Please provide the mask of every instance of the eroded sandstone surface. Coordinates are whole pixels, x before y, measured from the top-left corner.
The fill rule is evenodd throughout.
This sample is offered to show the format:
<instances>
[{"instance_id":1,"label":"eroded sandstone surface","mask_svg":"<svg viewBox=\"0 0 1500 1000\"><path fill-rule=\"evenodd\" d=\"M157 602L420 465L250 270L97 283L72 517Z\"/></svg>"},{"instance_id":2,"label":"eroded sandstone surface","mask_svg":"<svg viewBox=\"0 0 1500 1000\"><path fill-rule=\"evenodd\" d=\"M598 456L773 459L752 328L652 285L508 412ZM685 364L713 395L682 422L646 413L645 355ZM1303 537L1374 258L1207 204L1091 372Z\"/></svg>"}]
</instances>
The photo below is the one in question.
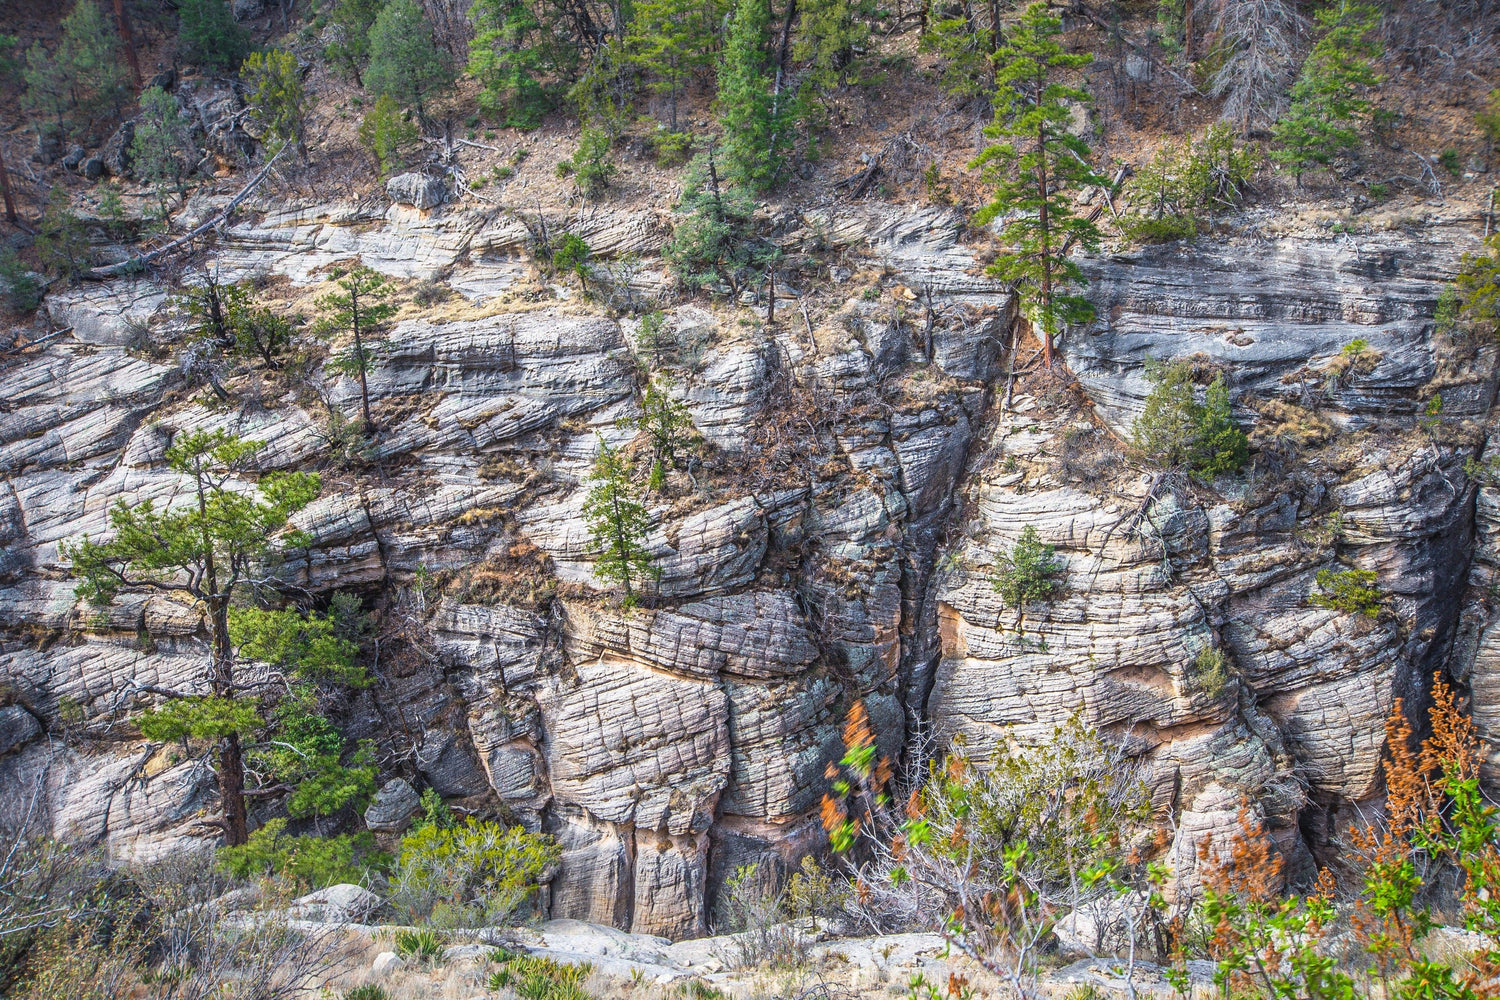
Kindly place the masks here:
<instances>
[{"instance_id":1,"label":"eroded sandstone surface","mask_svg":"<svg viewBox=\"0 0 1500 1000\"><path fill-rule=\"evenodd\" d=\"M1120 736L1147 764L1153 801L1185 871L1204 836L1231 828L1243 806L1260 815L1297 872L1331 856L1337 829L1379 796L1378 761L1393 700L1419 707L1434 671L1464 682L1485 737L1500 747L1499 493L1477 467L1494 386L1494 356L1434 335L1432 309L1468 235L1455 225L1371 238L1216 239L1085 261L1099 319L1063 340L1066 373L1038 371L1007 290L984 275L953 211L855 208L782 220L788 242L829 242L867 270L806 312L792 289L768 326L763 303L669 309L665 325L684 349L664 364L710 450L684 489L653 506L649 543L662 577L645 607L624 612L595 579L582 505L597 441L628 443L643 353L638 322L572 296L520 303L504 296L525 273L526 228L509 216L447 208L282 205L227 228L218 255L224 273L316 282L320 266L354 256L392 276L440 280L466 307L401 320L383 342L369 386L381 433L368 468L339 467L325 411L357 406L356 383L315 373L322 394L268 388L220 406L168 352L143 347L141 334L171 339L165 290L141 279L53 293L46 308L72 334L10 357L0 375L0 631L0 821L103 842L119 857L145 858L210 841L211 772L109 724L134 682L193 689L204 649L197 611L161 595L126 596L103 617L75 605L62 542L105 533L110 504L181 495L163 453L179 431L221 427L263 442L260 468L324 468L325 493L296 519L312 544L280 569L287 585L314 595L353 588L409 622L412 653L377 663L378 685L351 704L351 735L380 743L388 771L556 834L565 849L550 914L676 939L708 933L716 890L738 864L790 864L823 842L816 811L849 704L863 699L886 751L896 756L919 725L962 736L979 757L995 739L1044 735L1076 713ZM1206 484L1131 465L1120 443L1146 396L1145 362L1179 357L1226 376L1258 454L1247 474ZM1066 593L1019 624L989 582L996 559L1030 524L1066 563ZM639 256L638 293L660 287L661 220L625 210L593 213L580 230L602 260ZM1337 565L1375 570L1388 607L1375 619L1308 605L1316 570ZM1373 367L1333 373L1328 364L1357 339L1379 356ZM1200 668L1206 649L1223 652L1228 675L1210 683ZM1441 418L1423 417L1432 394L1442 394Z\"/></svg>"}]
</instances>

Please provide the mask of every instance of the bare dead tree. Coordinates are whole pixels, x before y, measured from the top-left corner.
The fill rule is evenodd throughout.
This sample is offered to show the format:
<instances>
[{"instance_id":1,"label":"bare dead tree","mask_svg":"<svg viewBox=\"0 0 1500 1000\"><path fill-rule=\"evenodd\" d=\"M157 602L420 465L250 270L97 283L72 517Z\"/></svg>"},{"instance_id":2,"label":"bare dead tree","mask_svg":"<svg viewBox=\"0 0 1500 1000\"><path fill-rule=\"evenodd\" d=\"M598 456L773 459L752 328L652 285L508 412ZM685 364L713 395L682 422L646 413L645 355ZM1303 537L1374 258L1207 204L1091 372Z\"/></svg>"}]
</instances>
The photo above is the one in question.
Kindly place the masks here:
<instances>
[{"instance_id":1,"label":"bare dead tree","mask_svg":"<svg viewBox=\"0 0 1500 1000\"><path fill-rule=\"evenodd\" d=\"M473 29L467 13L472 0L419 0L419 4L433 28L436 39L461 66L467 61L469 43L473 36Z\"/></svg>"},{"instance_id":2,"label":"bare dead tree","mask_svg":"<svg viewBox=\"0 0 1500 1000\"><path fill-rule=\"evenodd\" d=\"M1211 80L1209 91L1213 96L1225 98L1222 117L1235 123L1242 133L1248 132L1252 124L1273 122L1285 103L1288 83L1297 65L1298 42L1305 29L1305 21L1292 0L1221 0L1212 26L1229 54Z\"/></svg>"}]
</instances>

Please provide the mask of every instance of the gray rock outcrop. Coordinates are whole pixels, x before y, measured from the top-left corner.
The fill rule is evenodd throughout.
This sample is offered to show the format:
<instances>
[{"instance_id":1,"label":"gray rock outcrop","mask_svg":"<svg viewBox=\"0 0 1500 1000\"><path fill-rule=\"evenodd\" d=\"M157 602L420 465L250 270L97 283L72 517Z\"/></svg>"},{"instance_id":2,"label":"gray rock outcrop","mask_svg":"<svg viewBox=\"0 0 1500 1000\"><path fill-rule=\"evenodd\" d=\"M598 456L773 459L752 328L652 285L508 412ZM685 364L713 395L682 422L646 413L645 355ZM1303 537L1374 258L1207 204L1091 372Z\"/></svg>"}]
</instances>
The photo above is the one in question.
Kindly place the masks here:
<instances>
[{"instance_id":1,"label":"gray rock outcrop","mask_svg":"<svg viewBox=\"0 0 1500 1000\"><path fill-rule=\"evenodd\" d=\"M1459 423L1489 410L1493 351L1465 359L1433 333L1431 318L1452 234L1347 242L1289 237L1269 246L1210 241L1085 260L1100 320L1063 338L1062 354L1082 389L1054 376L1007 384L1013 297L981 272L955 211L879 206L786 217L788 247L831 246L879 257L895 276L774 327L699 305L668 310L659 347L644 346L639 327L573 301L504 301L529 236L515 219L447 209L442 181L413 174L390 180L391 207L283 204L224 228L221 263L233 276L279 276L305 292L323 265L354 256L401 279L445 276L470 301L393 324L368 379L379 473L338 467L324 407L356 412L358 382L319 373L316 396L263 389L252 406L201 401L189 373L134 348L173 331L162 289L144 280L53 291L48 313L74 333L20 357L0 375L0 671L8 682L0 734L0 826L25 819L10 789L37 790L36 826L101 842L122 858L208 845L212 773L146 742L89 752L48 735L63 716L101 717L129 680L200 691L203 632L196 608L156 595L126 594L103 616L77 615L62 542L107 533L110 504L172 497L182 482L163 462L174 435L199 427L260 439L257 471L323 467L330 487L294 520L310 541L276 568L298 593L381 595L403 638L382 652L380 686L350 698L351 735L380 742L400 764L363 816L371 830L401 833L424 786L557 837L563 861L547 892L550 914L671 938L707 933L720 885L741 864L786 870L822 840L817 812L850 703L864 700L884 752L898 754L913 721L965 738L978 758L1000 736L1043 737L1075 713L1122 739L1145 774L1157 814L1175 823L1170 858L1190 872L1204 837L1228 835L1247 805L1297 872L1326 857L1343 822L1377 797L1384 722L1398 696L1416 709L1435 670L1467 683L1484 737L1500 748L1497 488L1467 465L1476 444ZM672 391L709 445L648 506L647 546L660 573L641 608L622 610L599 581L583 507L598 441L630 448L642 363L672 375ZM1190 358L1205 371L1224 371L1259 454L1248 474L1207 484L1131 466L1107 427L1126 435L1146 396L1145 359ZM1029 525L1064 561L1064 593L1019 621L991 582L996 563ZM599 254L657 254L667 229L652 213L600 210L578 229ZM1376 619L1310 605L1317 570L1338 565L1374 570L1386 603ZM238 98L204 87L186 97L219 153L239 142ZM1327 364L1358 338L1379 356L1374 366L1331 378ZM1416 419L1436 384L1453 433Z\"/></svg>"},{"instance_id":2,"label":"gray rock outcrop","mask_svg":"<svg viewBox=\"0 0 1500 1000\"><path fill-rule=\"evenodd\" d=\"M400 833L405 830L420 807L420 798L407 780L398 777L386 782L376 793L365 810L363 817L367 828L375 832L390 833Z\"/></svg>"},{"instance_id":3,"label":"gray rock outcrop","mask_svg":"<svg viewBox=\"0 0 1500 1000\"><path fill-rule=\"evenodd\" d=\"M386 193L394 202L424 210L438 207L447 200L447 187L441 178L428 176L420 173L404 173L390 177L386 183Z\"/></svg>"}]
</instances>

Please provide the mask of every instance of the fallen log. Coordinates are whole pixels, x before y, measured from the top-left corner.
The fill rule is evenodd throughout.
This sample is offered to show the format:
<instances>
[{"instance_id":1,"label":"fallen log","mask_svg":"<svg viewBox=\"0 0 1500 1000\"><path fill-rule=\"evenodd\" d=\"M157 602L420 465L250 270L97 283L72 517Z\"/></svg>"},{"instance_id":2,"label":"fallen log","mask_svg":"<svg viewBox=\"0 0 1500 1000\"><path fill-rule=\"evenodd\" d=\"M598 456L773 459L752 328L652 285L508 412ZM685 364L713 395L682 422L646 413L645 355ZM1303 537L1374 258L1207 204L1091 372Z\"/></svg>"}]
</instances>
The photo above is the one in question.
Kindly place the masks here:
<instances>
[{"instance_id":1,"label":"fallen log","mask_svg":"<svg viewBox=\"0 0 1500 1000\"><path fill-rule=\"evenodd\" d=\"M145 254L138 254L117 263L89 269L82 276L89 279L102 280L139 271L163 256L195 240L224 223L234 211L265 178L282 154L292 143L287 143L273 155L261 170L216 216L179 238Z\"/></svg>"}]
</instances>

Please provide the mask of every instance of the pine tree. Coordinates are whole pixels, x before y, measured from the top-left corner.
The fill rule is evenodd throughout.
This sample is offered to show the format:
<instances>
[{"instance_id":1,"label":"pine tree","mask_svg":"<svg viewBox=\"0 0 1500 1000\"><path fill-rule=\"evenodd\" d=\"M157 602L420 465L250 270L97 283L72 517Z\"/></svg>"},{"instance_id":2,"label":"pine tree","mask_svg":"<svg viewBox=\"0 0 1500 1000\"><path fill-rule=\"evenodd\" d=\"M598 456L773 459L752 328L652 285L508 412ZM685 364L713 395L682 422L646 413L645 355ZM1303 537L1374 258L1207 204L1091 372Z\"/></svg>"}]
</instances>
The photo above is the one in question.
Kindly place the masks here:
<instances>
[{"instance_id":1,"label":"pine tree","mask_svg":"<svg viewBox=\"0 0 1500 1000\"><path fill-rule=\"evenodd\" d=\"M84 132L105 113L118 113L129 92L129 75L122 58L119 37L94 0L77 0L70 12L60 23L61 36L56 50L50 53L38 42L28 49L22 76L26 86L23 104L33 113L52 120L50 124L57 131Z\"/></svg>"},{"instance_id":2,"label":"pine tree","mask_svg":"<svg viewBox=\"0 0 1500 1000\"><path fill-rule=\"evenodd\" d=\"M436 94L450 87L454 81L453 69L447 53L436 44L432 27L413 0L390 0L376 18L370 30L370 61L364 73L364 85L375 95L388 95L403 106L414 109L420 119L425 117L425 104Z\"/></svg>"},{"instance_id":3,"label":"pine tree","mask_svg":"<svg viewBox=\"0 0 1500 1000\"><path fill-rule=\"evenodd\" d=\"M798 109L790 93L775 94L775 79L764 47L772 14L767 0L737 0L718 68L718 104L723 135L723 158L728 178L759 193L775 186L787 171L793 137L792 129Z\"/></svg>"},{"instance_id":4,"label":"pine tree","mask_svg":"<svg viewBox=\"0 0 1500 1000\"><path fill-rule=\"evenodd\" d=\"M268 157L272 156L288 143L296 143L298 154L305 156L302 147L305 119L311 100L304 87L302 75L295 56L286 50L273 49L251 54L242 65L240 74L246 89L250 115L263 131L261 139Z\"/></svg>"},{"instance_id":5,"label":"pine tree","mask_svg":"<svg viewBox=\"0 0 1500 1000\"><path fill-rule=\"evenodd\" d=\"M601 440L590 482L594 482L584 502L583 513L593 546L598 553L594 574L602 581L622 584L624 591L624 605L631 608L639 600L634 582L659 575L646 546L649 517L630 480L628 466L621 455Z\"/></svg>"},{"instance_id":6,"label":"pine tree","mask_svg":"<svg viewBox=\"0 0 1500 1000\"><path fill-rule=\"evenodd\" d=\"M652 463L648 481L648 489L658 492L665 491L667 472L676 467L679 450L689 447L695 436L693 425L686 407L670 394L670 379L665 375L657 375L650 380L642 397L640 417L622 419L621 425L629 429L636 429L648 435L652 449Z\"/></svg>"},{"instance_id":7,"label":"pine tree","mask_svg":"<svg viewBox=\"0 0 1500 1000\"><path fill-rule=\"evenodd\" d=\"M530 5L523 0L476 0L470 14L477 34L470 43L466 71L482 85L477 100L481 113L506 121L506 126L527 129L538 127L551 101L539 80L554 68L542 39L542 27Z\"/></svg>"},{"instance_id":8,"label":"pine tree","mask_svg":"<svg viewBox=\"0 0 1500 1000\"><path fill-rule=\"evenodd\" d=\"M358 134L361 142L370 152L375 161L379 177L383 179L404 166L401 151L416 143L419 137L418 127L389 95L380 95L362 121Z\"/></svg>"},{"instance_id":9,"label":"pine tree","mask_svg":"<svg viewBox=\"0 0 1500 1000\"><path fill-rule=\"evenodd\" d=\"M842 0L800 0L800 28L792 52L793 57L809 64L809 82L820 89L829 90L846 83L857 56L867 46L871 33L868 18L872 12L865 3Z\"/></svg>"},{"instance_id":10,"label":"pine tree","mask_svg":"<svg viewBox=\"0 0 1500 1000\"><path fill-rule=\"evenodd\" d=\"M678 130L678 96L696 71L711 60L710 26L704 17L705 9L701 0L638 0L625 44L631 64L652 77L652 89L668 96L669 126L674 131Z\"/></svg>"},{"instance_id":11,"label":"pine tree","mask_svg":"<svg viewBox=\"0 0 1500 1000\"><path fill-rule=\"evenodd\" d=\"M66 187L57 184L52 189L39 225L39 232L36 242L38 254L45 268L70 283L74 282L90 264L90 246L84 223L73 211Z\"/></svg>"},{"instance_id":12,"label":"pine tree","mask_svg":"<svg viewBox=\"0 0 1500 1000\"><path fill-rule=\"evenodd\" d=\"M982 29L972 4L966 1L956 8L932 6L933 12L945 15L936 17L923 28L920 45L923 50L937 52L943 60L942 86L952 95L966 101L991 95L994 85L994 67L991 59L997 43L994 31Z\"/></svg>"},{"instance_id":13,"label":"pine tree","mask_svg":"<svg viewBox=\"0 0 1500 1000\"><path fill-rule=\"evenodd\" d=\"M86 537L65 547L64 556L70 560L79 598L97 607L109 607L122 589L135 588L188 595L203 607L212 650L204 679L207 694L191 694L138 683L137 690L166 696L167 702L141 719L142 732L149 738L164 740L192 738L215 741L225 841L231 846L245 843L248 834L242 738L263 726L262 705L239 675L231 620L241 599L275 582L268 570L282 550L278 542L291 515L311 503L322 488L317 474L271 472L258 479L256 496L234 488L236 474L245 470L258 445L221 432L198 432L182 433L165 455L168 466L189 480L188 503L158 509L153 499L132 507L121 500L110 512L113 539L98 543ZM293 547L305 540L294 533L283 540Z\"/></svg>"},{"instance_id":14,"label":"pine tree","mask_svg":"<svg viewBox=\"0 0 1500 1000\"><path fill-rule=\"evenodd\" d=\"M191 124L175 97L158 87L152 87L142 95L131 146L133 169L140 179L155 185L162 220L167 216L166 193L169 185L180 195L184 192L183 177L189 163L187 158L197 152L192 140Z\"/></svg>"},{"instance_id":15,"label":"pine tree","mask_svg":"<svg viewBox=\"0 0 1500 1000\"><path fill-rule=\"evenodd\" d=\"M250 50L249 32L236 22L226 0L181 0L179 11L179 49L187 60L217 71L225 72L238 68Z\"/></svg>"},{"instance_id":16,"label":"pine tree","mask_svg":"<svg viewBox=\"0 0 1500 1000\"><path fill-rule=\"evenodd\" d=\"M383 330L384 325L397 311L397 306L389 300L394 291L382 274L362 265L334 270L329 277L342 290L322 297L318 301L319 307L327 311L320 325L325 333L349 331L353 339L352 345L330 362L330 368L342 374L358 378L361 394L362 415L366 434L375 428L370 408L367 374L373 368L374 356L365 339Z\"/></svg>"},{"instance_id":17,"label":"pine tree","mask_svg":"<svg viewBox=\"0 0 1500 1000\"><path fill-rule=\"evenodd\" d=\"M710 147L692 162L683 185L683 193L676 210L683 215L674 225L671 238L662 253L681 285L699 288L721 281L736 296L742 284L776 257L777 248L754 237L752 222L754 203L742 187L725 185L718 171L715 146Z\"/></svg>"},{"instance_id":18,"label":"pine tree","mask_svg":"<svg viewBox=\"0 0 1500 1000\"><path fill-rule=\"evenodd\" d=\"M363 86L362 73L370 57L370 30L387 0L338 0L329 16L329 43L325 46L324 55L341 75Z\"/></svg>"},{"instance_id":19,"label":"pine tree","mask_svg":"<svg viewBox=\"0 0 1500 1000\"><path fill-rule=\"evenodd\" d=\"M1067 255L1070 248L1097 249L1100 234L1092 222L1075 214L1072 191L1084 185L1104 183L1088 164L1091 152L1083 139L1070 133L1071 107L1089 103L1088 91L1065 83L1061 77L1092 62L1090 54L1069 55L1059 43L1061 20L1048 15L1046 2L1035 2L1029 5L996 54L995 119L985 130L985 136L1015 140L987 147L969 166L981 169L983 179L994 185L994 199L976 214L975 223L983 225L999 217L1015 215L1002 229L1002 238L1013 248L990 267L988 272L1016 284L1044 346L1044 364L1052 365L1055 333L1067 324L1089 322L1093 309L1081 295L1064 292L1066 286L1084 284L1082 273Z\"/></svg>"},{"instance_id":20,"label":"pine tree","mask_svg":"<svg viewBox=\"0 0 1500 1000\"><path fill-rule=\"evenodd\" d=\"M1271 154L1274 159L1293 168L1300 182L1303 171L1316 164L1326 164L1339 154L1360 145L1360 135L1355 126L1358 119L1369 114L1372 104L1360 95L1363 90L1374 86L1381 80L1371 63L1382 51L1375 32L1380 22L1380 12L1375 6L1340 0L1334 5L1317 13L1316 18L1323 34L1312 49L1292 90L1290 111L1272 128L1275 145Z\"/></svg>"}]
</instances>

